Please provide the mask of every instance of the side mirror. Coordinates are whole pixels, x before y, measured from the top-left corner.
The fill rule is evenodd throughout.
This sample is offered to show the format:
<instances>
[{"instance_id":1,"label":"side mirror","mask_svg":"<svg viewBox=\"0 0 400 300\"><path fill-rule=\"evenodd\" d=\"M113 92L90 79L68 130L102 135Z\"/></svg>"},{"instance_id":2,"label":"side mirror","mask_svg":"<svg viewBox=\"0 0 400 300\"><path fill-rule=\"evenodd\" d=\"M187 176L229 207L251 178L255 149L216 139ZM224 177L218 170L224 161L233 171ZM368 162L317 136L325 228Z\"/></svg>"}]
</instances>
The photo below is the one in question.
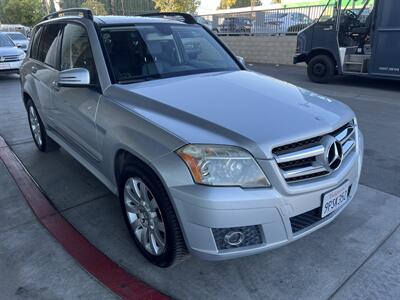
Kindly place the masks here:
<instances>
[{"instance_id":1,"label":"side mirror","mask_svg":"<svg viewBox=\"0 0 400 300\"><path fill-rule=\"evenodd\" d=\"M75 68L71 69L65 70L59 73L58 84L59 87L89 87L90 85L90 74L88 70L84 68Z\"/></svg>"},{"instance_id":2,"label":"side mirror","mask_svg":"<svg viewBox=\"0 0 400 300\"><path fill-rule=\"evenodd\" d=\"M240 63L244 66L246 65L245 59L244 58L240 56L236 56L236 57Z\"/></svg>"}]
</instances>

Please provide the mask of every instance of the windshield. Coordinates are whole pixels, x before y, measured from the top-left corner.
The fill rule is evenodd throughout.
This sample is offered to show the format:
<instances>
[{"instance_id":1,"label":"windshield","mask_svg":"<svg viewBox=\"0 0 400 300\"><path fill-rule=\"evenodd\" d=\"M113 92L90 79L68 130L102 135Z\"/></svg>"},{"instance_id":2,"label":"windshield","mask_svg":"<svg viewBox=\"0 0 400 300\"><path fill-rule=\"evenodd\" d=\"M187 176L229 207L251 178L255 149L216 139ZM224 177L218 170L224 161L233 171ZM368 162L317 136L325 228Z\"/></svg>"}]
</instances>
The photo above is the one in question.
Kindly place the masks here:
<instances>
[{"instance_id":1,"label":"windshield","mask_svg":"<svg viewBox=\"0 0 400 300\"><path fill-rule=\"evenodd\" d=\"M144 24L119 27L103 27L102 32L103 41L116 81L124 83L201 73L234 70L240 70L239 66L218 42L201 27L197 25Z\"/></svg>"},{"instance_id":2,"label":"windshield","mask_svg":"<svg viewBox=\"0 0 400 300\"><path fill-rule=\"evenodd\" d=\"M329 23L333 22L337 14L337 10L338 2L337 0L332 0L328 1L322 12L322 13L318 21L319 22Z\"/></svg>"},{"instance_id":3,"label":"windshield","mask_svg":"<svg viewBox=\"0 0 400 300\"><path fill-rule=\"evenodd\" d=\"M8 35L12 40L16 40L20 41L22 40L26 40L26 38L23 34L19 33L8 33Z\"/></svg>"},{"instance_id":4,"label":"windshield","mask_svg":"<svg viewBox=\"0 0 400 300\"><path fill-rule=\"evenodd\" d=\"M4 34L0 34L0 47L13 47L15 46L10 38Z\"/></svg>"}]
</instances>

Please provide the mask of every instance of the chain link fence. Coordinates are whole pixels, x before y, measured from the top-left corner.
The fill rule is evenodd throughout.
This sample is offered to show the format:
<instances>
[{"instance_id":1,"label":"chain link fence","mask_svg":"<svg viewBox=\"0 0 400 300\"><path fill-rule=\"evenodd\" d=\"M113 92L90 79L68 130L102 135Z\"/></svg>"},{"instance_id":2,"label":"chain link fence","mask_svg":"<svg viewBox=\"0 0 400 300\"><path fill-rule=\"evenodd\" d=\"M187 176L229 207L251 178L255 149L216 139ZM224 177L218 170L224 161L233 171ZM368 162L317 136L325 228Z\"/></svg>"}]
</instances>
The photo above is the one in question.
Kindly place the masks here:
<instances>
[{"instance_id":1,"label":"chain link fence","mask_svg":"<svg viewBox=\"0 0 400 300\"><path fill-rule=\"evenodd\" d=\"M318 20L324 21L334 17L336 10L335 5L318 5L314 6L289 8L262 10L245 11L243 12L202 15L203 21L207 26L219 35L293 35ZM360 20L369 14L370 8L361 13ZM361 9L350 9L356 13Z\"/></svg>"}]
</instances>

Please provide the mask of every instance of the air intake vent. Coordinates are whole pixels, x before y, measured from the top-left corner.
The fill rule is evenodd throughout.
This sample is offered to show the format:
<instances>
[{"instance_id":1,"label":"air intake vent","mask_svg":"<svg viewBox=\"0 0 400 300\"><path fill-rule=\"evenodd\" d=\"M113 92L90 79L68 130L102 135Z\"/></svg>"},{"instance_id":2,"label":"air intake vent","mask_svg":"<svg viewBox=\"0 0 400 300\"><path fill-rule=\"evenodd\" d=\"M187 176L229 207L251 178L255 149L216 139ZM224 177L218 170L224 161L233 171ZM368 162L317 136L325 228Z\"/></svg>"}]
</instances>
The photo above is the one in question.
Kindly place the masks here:
<instances>
[{"instance_id":1,"label":"air intake vent","mask_svg":"<svg viewBox=\"0 0 400 300\"><path fill-rule=\"evenodd\" d=\"M310 211L294 217L290 218L292 232L295 233L312 225L317 222L321 221L320 212L320 208L316 208L316 209Z\"/></svg>"}]
</instances>

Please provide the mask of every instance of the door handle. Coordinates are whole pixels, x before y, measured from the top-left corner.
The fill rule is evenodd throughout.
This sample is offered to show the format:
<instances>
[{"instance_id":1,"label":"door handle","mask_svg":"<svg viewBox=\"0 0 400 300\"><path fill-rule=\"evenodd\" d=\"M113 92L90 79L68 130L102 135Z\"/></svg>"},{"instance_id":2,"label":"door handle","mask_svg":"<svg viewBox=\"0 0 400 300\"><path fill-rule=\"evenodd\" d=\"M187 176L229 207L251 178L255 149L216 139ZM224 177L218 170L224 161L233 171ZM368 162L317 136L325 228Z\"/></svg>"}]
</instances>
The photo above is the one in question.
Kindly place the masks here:
<instances>
[{"instance_id":1,"label":"door handle","mask_svg":"<svg viewBox=\"0 0 400 300\"><path fill-rule=\"evenodd\" d=\"M332 25L328 27L326 27L322 30L328 31L333 30L333 26Z\"/></svg>"},{"instance_id":2,"label":"door handle","mask_svg":"<svg viewBox=\"0 0 400 300\"><path fill-rule=\"evenodd\" d=\"M32 65L31 70L33 74L37 73L38 70L37 67L33 66Z\"/></svg>"}]
</instances>

